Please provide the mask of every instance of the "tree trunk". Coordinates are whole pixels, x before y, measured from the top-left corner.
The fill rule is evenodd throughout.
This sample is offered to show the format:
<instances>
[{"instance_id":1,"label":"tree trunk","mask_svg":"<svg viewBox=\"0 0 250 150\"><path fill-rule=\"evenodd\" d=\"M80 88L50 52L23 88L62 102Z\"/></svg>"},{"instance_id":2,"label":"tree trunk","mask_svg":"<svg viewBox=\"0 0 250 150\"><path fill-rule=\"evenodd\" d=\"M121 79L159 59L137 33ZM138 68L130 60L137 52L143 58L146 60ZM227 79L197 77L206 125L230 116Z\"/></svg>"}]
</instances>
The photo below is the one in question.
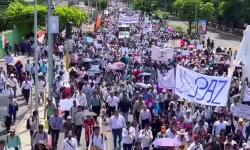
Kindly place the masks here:
<instances>
[{"instance_id":1,"label":"tree trunk","mask_svg":"<svg viewBox=\"0 0 250 150\"><path fill-rule=\"evenodd\" d=\"M188 21L189 23L188 35L190 35L192 30L192 21L190 20Z\"/></svg>"}]
</instances>

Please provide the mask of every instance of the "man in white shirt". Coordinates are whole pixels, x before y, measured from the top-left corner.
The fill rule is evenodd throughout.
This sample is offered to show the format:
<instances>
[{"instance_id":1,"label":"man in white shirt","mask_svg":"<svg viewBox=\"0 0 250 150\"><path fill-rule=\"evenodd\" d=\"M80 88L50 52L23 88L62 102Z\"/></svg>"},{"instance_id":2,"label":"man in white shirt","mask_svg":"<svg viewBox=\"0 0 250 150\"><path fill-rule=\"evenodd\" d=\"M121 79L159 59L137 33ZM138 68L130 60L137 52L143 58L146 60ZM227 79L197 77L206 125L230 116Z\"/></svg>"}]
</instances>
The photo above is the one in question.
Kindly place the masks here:
<instances>
[{"instance_id":1,"label":"man in white shirt","mask_svg":"<svg viewBox=\"0 0 250 150\"><path fill-rule=\"evenodd\" d=\"M224 114L220 114L220 118L217 122L216 120L213 126L212 135L218 136L220 133L221 129L225 129L226 131L226 126L230 126L232 124L224 120L224 116L225 118Z\"/></svg>"},{"instance_id":2,"label":"man in white shirt","mask_svg":"<svg viewBox=\"0 0 250 150\"><path fill-rule=\"evenodd\" d=\"M202 144L199 143L199 139L200 140L197 134L196 136L195 134L194 138L194 142L189 146L187 150L203 150L203 148Z\"/></svg>"},{"instance_id":3,"label":"man in white shirt","mask_svg":"<svg viewBox=\"0 0 250 150\"><path fill-rule=\"evenodd\" d=\"M70 131L69 130L68 135L66 139L64 139L63 143L62 150L78 150L77 142L75 138L72 138L72 131Z\"/></svg>"},{"instance_id":4,"label":"man in white shirt","mask_svg":"<svg viewBox=\"0 0 250 150\"><path fill-rule=\"evenodd\" d=\"M64 47L61 43L58 47L59 56L60 60L63 60L64 48Z\"/></svg>"},{"instance_id":5,"label":"man in white shirt","mask_svg":"<svg viewBox=\"0 0 250 150\"><path fill-rule=\"evenodd\" d=\"M112 91L111 91L109 96L108 96L106 101L107 105L107 111L109 118L113 115L116 108L117 104L119 100L118 101L118 97L114 96L114 92Z\"/></svg>"},{"instance_id":6,"label":"man in white shirt","mask_svg":"<svg viewBox=\"0 0 250 150\"><path fill-rule=\"evenodd\" d=\"M17 79L15 78L14 74L10 74L10 78L8 80L9 84L10 82L10 87L11 87L14 93L14 98L16 98L16 91L18 83Z\"/></svg>"},{"instance_id":7,"label":"man in white shirt","mask_svg":"<svg viewBox=\"0 0 250 150\"><path fill-rule=\"evenodd\" d=\"M143 147L143 149L148 150L150 149L150 145L153 138L153 136L152 132L149 128L149 124L145 124L145 129L142 129L139 134L139 139L140 137Z\"/></svg>"},{"instance_id":8,"label":"man in white shirt","mask_svg":"<svg viewBox=\"0 0 250 150\"><path fill-rule=\"evenodd\" d=\"M115 110L114 115L110 118L109 122L109 126L112 130L113 137L114 149L118 148L117 147L117 138L119 135L119 142L118 140L119 146L119 148L121 148L122 134L122 130L125 126L126 128L126 125L125 120L123 116L119 114L118 110Z\"/></svg>"},{"instance_id":9,"label":"man in white shirt","mask_svg":"<svg viewBox=\"0 0 250 150\"><path fill-rule=\"evenodd\" d=\"M74 95L73 93L73 98L75 98L78 102L80 106L82 109L82 110L86 110L84 109L89 105L87 104L86 95L80 90L81 91L77 91L79 90L75 91Z\"/></svg>"},{"instance_id":10,"label":"man in white shirt","mask_svg":"<svg viewBox=\"0 0 250 150\"><path fill-rule=\"evenodd\" d=\"M126 124L127 124L127 128L123 128L122 131L123 150L131 150L134 138L135 138L135 128L133 127L131 127L131 122L128 121Z\"/></svg>"},{"instance_id":11,"label":"man in white shirt","mask_svg":"<svg viewBox=\"0 0 250 150\"><path fill-rule=\"evenodd\" d=\"M43 102L45 99L45 92L44 94L45 91L44 90L46 83L43 79L43 74L41 74L38 79L38 84L39 98L40 96L39 102L40 104L40 100L41 98Z\"/></svg>"},{"instance_id":12,"label":"man in white shirt","mask_svg":"<svg viewBox=\"0 0 250 150\"><path fill-rule=\"evenodd\" d=\"M149 124L150 123L152 119L151 118L151 114L149 108L148 110L146 105L145 107L144 105L143 110L140 111L139 119L139 123L141 126L143 130L145 125L145 124Z\"/></svg>"},{"instance_id":13,"label":"man in white shirt","mask_svg":"<svg viewBox=\"0 0 250 150\"><path fill-rule=\"evenodd\" d=\"M106 150L105 142L105 138L103 134L100 134L100 128L99 126L95 126L94 128L93 126L93 131L94 133L90 136L90 140L88 148L88 150L92 149L90 148L92 147L96 147L102 150Z\"/></svg>"},{"instance_id":14,"label":"man in white shirt","mask_svg":"<svg viewBox=\"0 0 250 150\"><path fill-rule=\"evenodd\" d=\"M80 146L80 142L82 130L83 123L85 119L84 112L83 112L81 107L79 106L78 105L77 110L76 112L73 112L73 120L75 124L75 131L78 145Z\"/></svg>"},{"instance_id":15,"label":"man in white shirt","mask_svg":"<svg viewBox=\"0 0 250 150\"><path fill-rule=\"evenodd\" d=\"M28 79L28 77L26 77L25 81L23 81L21 85L22 93L26 101L26 104L28 104L30 95L30 89L32 88L32 84Z\"/></svg>"},{"instance_id":16,"label":"man in white shirt","mask_svg":"<svg viewBox=\"0 0 250 150\"><path fill-rule=\"evenodd\" d=\"M4 76L4 75L1 74L0 77L0 92L1 94L3 90L5 85L6 79Z\"/></svg>"},{"instance_id":17,"label":"man in white shirt","mask_svg":"<svg viewBox=\"0 0 250 150\"><path fill-rule=\"evenodd\" d=\"M176 133L174 129L174 125L172 124L170 124L169 129L166 130L167 139L168 138L175 138L176 137Z\"/></svg>"},{"instance_id":18,"label":"man in white shirt","mask_svg":"<svg viewBox=\"0 0 250 150\"><path fill-rule=\"evenodd\" d=\"M30 62L30 60L28 59L26 64L25 65L25 70L27 74L27 76L30 76L32 66L33 66Z\"/></svg>"}]
</instances>

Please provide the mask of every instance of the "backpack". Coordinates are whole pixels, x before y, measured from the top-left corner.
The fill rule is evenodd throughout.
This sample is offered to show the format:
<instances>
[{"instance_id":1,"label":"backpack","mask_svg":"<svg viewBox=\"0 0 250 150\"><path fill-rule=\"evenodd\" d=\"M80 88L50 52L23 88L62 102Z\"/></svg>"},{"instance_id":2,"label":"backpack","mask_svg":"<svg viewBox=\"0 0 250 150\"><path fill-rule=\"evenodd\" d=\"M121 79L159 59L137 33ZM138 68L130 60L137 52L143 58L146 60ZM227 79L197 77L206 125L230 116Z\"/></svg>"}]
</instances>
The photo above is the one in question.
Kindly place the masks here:
<instances>
[{"instance_id":1,"label":"backpack","mask_svg":"<svg viewBox=\"0 0 250 150\"><path fill-rule=\"evenodd\" d=\"M101 136L101 140L102 138L101 142L101 146L103 143L103 139L104 137L102 133ZM92 145L93 147L93 142L94 134L92 136Z\"/></svg>"},{"instance_id":2,"label":"backpack","mask_svg":"<svg viewBox=\"0 0 250 150\"><path fill-rule=\"evenodd\" d=\"M26 129L30 129L31 128L29 120L30 122L30 119L31 117L32 119L32 123L34 120L34 118L32 117L31 116L28 120L27 118L26 127Z\"/></svg>"}]
</instances>

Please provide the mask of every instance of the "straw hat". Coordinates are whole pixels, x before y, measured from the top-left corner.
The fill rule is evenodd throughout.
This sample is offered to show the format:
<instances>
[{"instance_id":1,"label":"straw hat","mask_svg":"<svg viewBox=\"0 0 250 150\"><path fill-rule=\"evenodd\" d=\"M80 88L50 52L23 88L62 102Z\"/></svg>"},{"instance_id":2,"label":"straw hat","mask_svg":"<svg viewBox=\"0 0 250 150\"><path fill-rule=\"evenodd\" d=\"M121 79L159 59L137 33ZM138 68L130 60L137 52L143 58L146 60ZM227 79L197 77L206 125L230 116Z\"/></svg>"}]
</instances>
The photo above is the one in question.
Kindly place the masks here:
<instances>
[{"instance_id":1,"label":"straw hat","mask_svg":"<svg viewBox=\"0 0 250 150\"><path fill-rule=\"evenodd\" d=\"M244 123L242 122L244 122L243 118L239 118L238 122Z\"/></svg>"},{"instance_id":2,"label":"straw hat","mask_svg":"<svg viewBox=\"0 0 250 150\"><path fill-rule=\"evenodd\" d=\"M182 142L181 145L175 148L177 150L187 150L188 148L188 144L186 142Z\"/></svg>"},{"instance_id":3,"label":"straw hat","mask_svg":"<svg viewBox=\"0 0 250 150\"><path fill-rule=\"evenodd\" d=\"M180 131L177 131L177 134L180 135L185 135L186 134L185 129L181 129Z\"/></svg>"}]
</instances>

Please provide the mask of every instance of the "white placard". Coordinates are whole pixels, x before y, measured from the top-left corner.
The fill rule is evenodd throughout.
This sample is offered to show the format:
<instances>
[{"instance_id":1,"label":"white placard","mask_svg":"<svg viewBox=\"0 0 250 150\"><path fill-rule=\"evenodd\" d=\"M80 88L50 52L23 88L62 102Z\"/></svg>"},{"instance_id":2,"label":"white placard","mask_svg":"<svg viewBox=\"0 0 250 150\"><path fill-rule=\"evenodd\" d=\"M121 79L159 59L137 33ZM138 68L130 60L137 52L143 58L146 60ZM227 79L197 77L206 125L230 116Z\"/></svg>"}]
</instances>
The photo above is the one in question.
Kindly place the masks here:
<instances>
[{"instance_id":1,"label":"white placard","mask_svg":"<svg viewBox=\"0 0 250 150\"><path fill-rule=\"evenodd\" d=\"M167 48L168 47L168 43L163 43L164 48Z\"/></svg>"},{"instance_id":2,"label":"white placard","mask_svg":"<svg viewBox=\"0 0 250 150\"><path fill-rule=\"evenodd\" d=\"M73 101L76 99L74 99L64 99L60 100L59 105L60 103L60 109L63 111L69 111L73 105ZM76 104L78 105L80 103L76 100Z\"/></svg>"},{"instance_id":3,"label":"white placard","mask_svg":"<svg viewBox=\"0 0 250 150\"><path fill-rule=\"evenodd\" d=\"M97 48L100 49L102 49L102 44L97 44Z\"/></svg>"},{"instance_id":4,"label":"white placard","mask_svg":"<svg viewBox=\"0 0 250 150\"><path fill-rule=\"evenodd\" d=\"M250 88L248 88L246 84L243 85L244 88L244 92L242 101L249 102L250 100Z\"/></svg>"},{"instance_id":5,"label":"white placard","mask_svg":"<svg viewBox=\"0 0 250 150\"><path fill-rule=\"evenodd\" d=\"M175 82L174 81L174 69L170 69L172 70L168 70L170 71L166 73L164 77L163 74L162 75L158 69L158 84L159 88L168 89L173 89L174 87Z\"/></svg>"},{"instance_id":6,"label":"white placard","mask_svg":"<svg viewBox=\"0 0 250 150\"><path fill-rule=\"evenodd\" d=\"M203 50L203 44L198 44L196 47L197 50Z\"/></svg>"},{"instance_id":7,"label":"white placard","mask_svg":"<svg viewBox=\"0 0 250 150\"><path fill-rule=\"evenodd\" d=\"M240 117L244 119L250 120L250 106L241 104L238 103L234 108L233 113L234 116Z\"/></svg>"},{"instance_id":8,"label":"white placard","mask_svg":"<svg viewBox=\"0 0 250 150\"><path fill-rule=\"evenodd\" d=\"M151 55L151 59L155 61L159 61L166 62L169 60L167 59L172 59L174 56L174 49L172 48L161 48L154 46L152 48Z\"/></svg>"},{"instance_id":9,"label":"white placard","mask_svg":"<svg viewBox=\"0 0 250 150\"><path fill-rule=\"evenodd\" d=\"M126 54L127 56L129 52L129 51L128 47L121 47L122 56Z\"/></svg>"},{"instance_id":10,"label":"white placard","mask_svg":"<svg viewBox=\"0 0 250 150\"><path fill-rule=\"evenodd\" d=\"M152 24L150 23L146 23L142 24L142 33L145 34L149 32L152 32Z\"/></svg>"},{"instance_id":11,"label":"white placard","mask_svg":"<svg viewBox=\"0 0 250 150\"><path fill-rule=\"evenodd\" d=\"M119 17L119 23L126 24L138 23L139 21L139 14L135 14L131 16L128 16L124 14L120 14Z\"/></svg>"},{"instance_id":12,"label":"white placard","mask_svg":"<svg viewBox=\"0 0 250 150\"><path fill-rule=\"evenodd\" d=\"M176 69L175 88L175 93L179 96L187 100L193 101L193 102L205 105L216 106L226 106L228 98L228 93L230 86L231 81L231 77L220 77L208 76L200 74L185 68L179 65L178 64Z\"/></svg>"},{"instance_id":13,"label":"white placard","mask_svg":"<svg viewBox=\"0 0 250 150\"><path fill-rule=\"evenodd\" d=\"M189 56L190 55L190 51L188 50L182 50L181 53L183 56Z\"/></svg>"}]
</instances>

